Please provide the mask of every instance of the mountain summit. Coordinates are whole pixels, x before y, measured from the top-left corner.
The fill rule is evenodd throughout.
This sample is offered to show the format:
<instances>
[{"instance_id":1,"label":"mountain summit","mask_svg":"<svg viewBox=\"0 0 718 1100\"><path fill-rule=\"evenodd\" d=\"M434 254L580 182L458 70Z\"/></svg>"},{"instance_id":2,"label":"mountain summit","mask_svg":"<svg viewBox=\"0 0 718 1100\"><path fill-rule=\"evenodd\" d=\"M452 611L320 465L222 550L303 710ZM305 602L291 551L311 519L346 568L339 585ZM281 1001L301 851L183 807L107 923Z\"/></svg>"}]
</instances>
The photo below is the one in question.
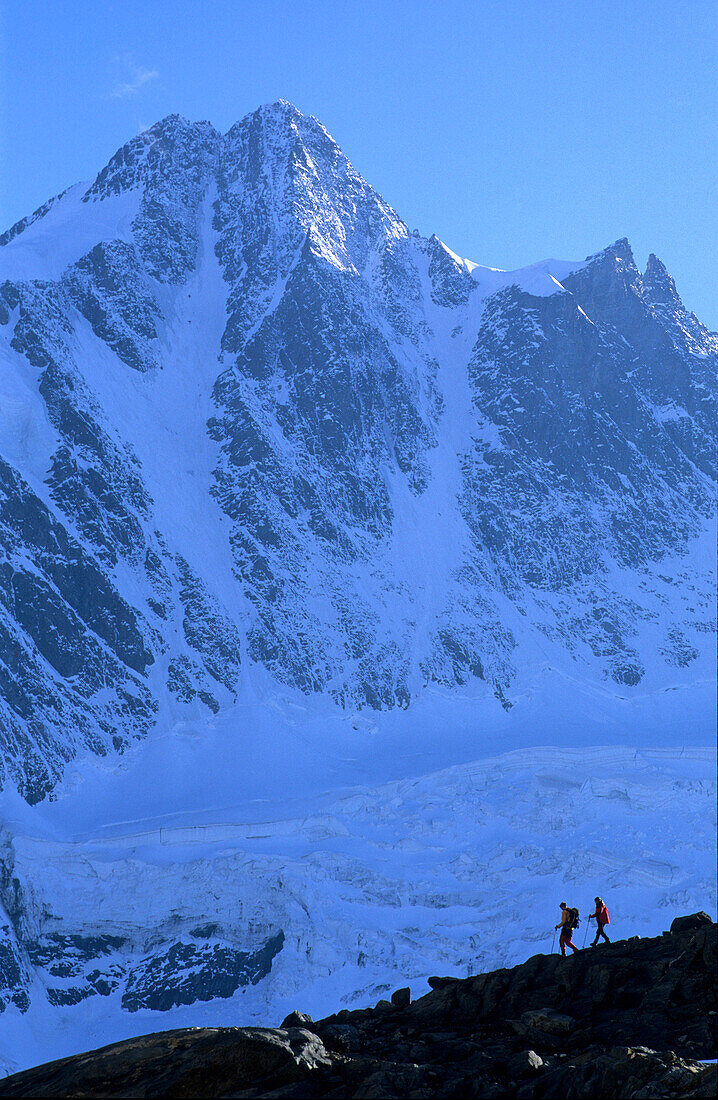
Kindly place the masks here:
<instances>
[{"instance_id":1,"label":"mountain summit","mask_svg":"<svg viewBox=\"0 0 718 1100\"><path fill-rule=\"evenodd\" d=\"M124 753L134 739L222 714L271 686L341 708L406 709L425 692L476 692L507 713L540 669L609 692L650 694L668 681L688 684L704 675L711 649L712 583L706 544L714 500L716 339L683 307L665 267L652 255L642 276L625 239L580 263L549 261L505 273L461 260L436 238L418 237L358 174L320 123L282 100L246 116L222 136L211 125L169 116L123 146L91 182L71 187L0 237L0 719L5 743L0 778L33 804L50 794L75 755Z\"/></svg>"}]
</instances>

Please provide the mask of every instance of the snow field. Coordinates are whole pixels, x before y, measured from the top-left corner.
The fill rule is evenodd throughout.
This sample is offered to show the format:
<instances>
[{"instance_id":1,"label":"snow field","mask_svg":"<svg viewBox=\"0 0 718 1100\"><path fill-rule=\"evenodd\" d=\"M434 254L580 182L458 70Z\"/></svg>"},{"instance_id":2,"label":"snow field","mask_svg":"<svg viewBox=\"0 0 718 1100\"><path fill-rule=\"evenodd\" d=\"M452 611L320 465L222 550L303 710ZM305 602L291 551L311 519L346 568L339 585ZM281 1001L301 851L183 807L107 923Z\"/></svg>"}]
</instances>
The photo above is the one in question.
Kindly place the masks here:
<instances>
[{"instance_id":1,"label":"snow field","mask_svg":"<svg viewBox=\"0 0 718 1100\"><path fill-rule=\"evenodd\" d=\"M318 1017L341 1007L371 1004L397 986L409 984L415 997L425 991L430 973L470 974L517 963L533 954L549 951L561 899L580 908L583 918L576 940L581 945L595 894L609 904L612 938L661 934L676 914L703 908L715 914L715 752L703 747L644 749L612 746L588 749L526 749L371 788L357 788L301 818L170 826L68 843L14 834L15 872L32 903L27 908L31 930L127 936L125 952L137 958L159 942L191 942L190 929L203 922L217 922L221 939L249 951L282 928L286 939L268 977L227 999L179 1006L166 1013L121 1010L118 994L91 998L72 1008L49 1007L38 977L26 1016L11 1008L4 1014L0 1058L18 1068L148 1031L183 1026L278 1023L294 1007Z\"/></svg>"}]
</instances>

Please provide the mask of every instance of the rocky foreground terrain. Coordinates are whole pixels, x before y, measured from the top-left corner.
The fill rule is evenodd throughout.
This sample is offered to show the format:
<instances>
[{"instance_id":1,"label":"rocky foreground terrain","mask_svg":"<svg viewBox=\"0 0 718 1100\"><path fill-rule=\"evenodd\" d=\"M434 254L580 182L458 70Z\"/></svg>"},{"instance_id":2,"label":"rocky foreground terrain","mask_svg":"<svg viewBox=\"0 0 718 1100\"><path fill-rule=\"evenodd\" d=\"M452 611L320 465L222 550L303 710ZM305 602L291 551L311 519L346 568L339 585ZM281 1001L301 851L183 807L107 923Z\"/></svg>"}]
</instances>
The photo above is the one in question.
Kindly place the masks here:
<instances>
[{"instance_id":1,"label":"rocky foreground terrain","mask_svg":"<svg viewBox=\"0 0 718 1100\"><path fill-rule=\"evenodd\" d=\"M716 1057L718 935L710 917L703 912L675 919L663 937L630 939L583 951L572 957L536 955L518 967L465 978L431 978L432 992L412 1002L408 987L372 1008L342 1012L317 1022L295 1011L277 1028L190 1028L147 1035L16 1074L0 1083L1 1096L136 1097L527 1097L706 1097L716 1095L716 1066L700 1063Z\"/></svg>"}]
</instances>

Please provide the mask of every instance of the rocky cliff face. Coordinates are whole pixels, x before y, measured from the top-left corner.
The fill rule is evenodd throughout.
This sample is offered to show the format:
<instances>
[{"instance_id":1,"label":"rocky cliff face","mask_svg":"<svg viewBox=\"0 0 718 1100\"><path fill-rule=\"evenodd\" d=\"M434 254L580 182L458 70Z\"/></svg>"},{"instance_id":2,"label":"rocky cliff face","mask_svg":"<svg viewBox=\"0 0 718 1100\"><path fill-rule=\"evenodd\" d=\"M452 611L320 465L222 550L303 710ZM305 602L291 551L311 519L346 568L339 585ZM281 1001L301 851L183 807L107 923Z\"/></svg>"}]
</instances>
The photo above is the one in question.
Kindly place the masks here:
<instances>
[{"instance_id":1,"label":"rocky cliff face","mask_svg":"<svg viewBox=\"0 0 718 1100\"><path fill-rule=\"evenodd\" d=\"M715 927L705 913L675 919L670 931L655 939L633 939L589 950L570 958L536 956L518 967L465 979L433 978L431 993L411 1003L410 989L401 989L372 1009L340 1013L317 1022L294 1011L279 1028L206 1028L157 1033L26 1071L3 1081L3 1095L205 1096L328 1097L524 1097L706 1097L715 1095L716 1067L699 1061L716 1058L716 995L713 981L718 949Z\"/></svg>"},{"instance_id":2,"label":"rocky cliff face","mask_svg":"<svg viewBox=\"0 0 718 1100\"><path fill-rule=\"evenodd\" d=\"M350 164L321 125L283 101L248 115L226 134L171 116L123 146L91 184L71 188L0 237L0 349L3 425L0 441L0 782L14 785L31 804L48 797L76 754L117 754L153 729L170 729L187 714L211 716L232 706L259 669L287 688L354 707L405 708L430 684L453 688L480 681L506 709L544 653L571 673L631 691L685 675L711 647L711 563L694 549L711 516L715 454L715 376L718 342L681 303L672 280L655 256L641 275L624 240L579 264L548 263L505 274L459 261L440 241L414 235Z\"/></svg>"}]
</instances>

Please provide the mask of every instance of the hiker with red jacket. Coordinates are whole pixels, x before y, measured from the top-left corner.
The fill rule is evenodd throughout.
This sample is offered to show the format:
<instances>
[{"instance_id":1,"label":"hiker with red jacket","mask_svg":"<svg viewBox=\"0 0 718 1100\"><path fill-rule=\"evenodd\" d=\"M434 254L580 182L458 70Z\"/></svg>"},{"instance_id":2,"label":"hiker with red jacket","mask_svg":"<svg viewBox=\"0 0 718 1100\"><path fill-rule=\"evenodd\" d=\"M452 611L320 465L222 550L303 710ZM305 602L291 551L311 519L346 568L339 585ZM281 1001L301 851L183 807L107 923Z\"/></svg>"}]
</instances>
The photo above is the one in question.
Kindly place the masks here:
<instances>
[{"instance_id":1,"label":"hiker with red jacket","mask_svg":"<svg viewBox=\"0 0 718 1100\"><path fill-rule=\"evenodd\" d=\"M591 945L592 947L597 946L599 938L602 936L606 943L611 943L605 931L605 927L610 921L609 914L606 905L600 897L595 897L595 903L596 907L595 912L588 917L588 920L595 919L597 923L596 937Z\"/></svg>"},{"instance_id":2,"label":"hiker with red jacket","mask_svg":"<svg viewBox=\"0 0 718 1100\"><path fill-rule=\"evenodd\" d=\"M561 930L559 941L561 954L566 956L566 946L570 947L575 954L579 949L572 943L572 932L578 925L578 910L574 908L568 908L565 902L561 902L560 907L562 911L562 915L561 922L555 926L556 929L560 928Z\"/></svg>"}]
</instances>

